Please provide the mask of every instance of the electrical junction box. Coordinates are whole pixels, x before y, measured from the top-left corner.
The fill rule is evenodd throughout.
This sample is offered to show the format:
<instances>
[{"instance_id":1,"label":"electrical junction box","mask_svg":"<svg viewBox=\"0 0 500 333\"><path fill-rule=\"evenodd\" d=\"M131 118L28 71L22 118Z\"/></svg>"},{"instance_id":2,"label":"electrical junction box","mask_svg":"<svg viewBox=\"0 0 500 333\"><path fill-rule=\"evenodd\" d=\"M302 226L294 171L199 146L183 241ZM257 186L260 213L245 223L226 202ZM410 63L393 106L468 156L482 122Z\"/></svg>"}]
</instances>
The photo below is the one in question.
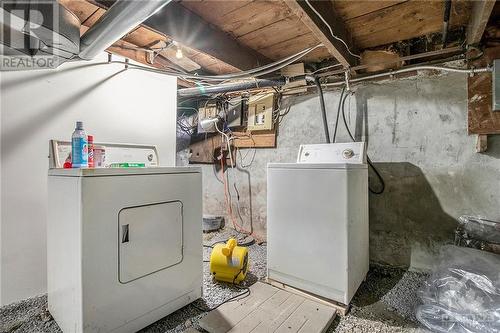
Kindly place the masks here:
<instances>
[{"instance_id":1,"label":"electrical junction box","mask_svg":"<svg viewBox=\"0 0 500 333\"><path fill-rule=\"evenodd\" d=\"M204 102L200 102L198 109L198 133L209 133L216 132L215 128L206 130L202 128L200 124L203 119L213 118L217 117L218 113L217 104L215 101L211 102L212 101L202 101Z\"/></svg>"},{"instance_id":2,"label":"electrical junction box","mask_svg":"<svg viewBox=\"0 0 500 333\"><path fill-rule=\"evenodd\" d=\"M493 102L492 109L494 111L500 111L500 59L495 59L493 63L492 82L492 104Z\"/></svg>"},{"instance_id":3,"label":"electrical junction box","mask_svg":"<svg viewBox=\"0 0 500 333\"><path fill-rule=\"evenodd\" d=\"M249 97L248 108L248 117L247 130L251 131L264 130L271 130L273 127L273 114L275 98L274 93L269 93L267 94L259 94Z\"/></svg>"},{"instance_id":4,"label":"electrical junction box","mask_svg":"<svg viewBox=\"0 0 500 333\"><path fill-rule=\"evenodd\" d=\"M239 127L243 125L243 118L242 116L246 106L246 99L241 97L237 97L232 99L228 100L227 105L226 118L227 126L230 128Z\"/></svg>"},{"instance_id":5,"label":"electrical junction box","mask_svg":"<svg viewBox=\"0 0 500 333\"><path fill-rule=\"evenodd\" d=\"M225 116L226 122L226 127L233 128L242 126L242 115L244 111L246 104L244 99L240 97L230 99L226 102L224 106L224 110L221 110L218 106L216 102L200 102L198 110L198 133L211 133L216 132L216 128L210 129L203 129L200 124L201 120L209 118L214 118L218 116ZM221 125L218 125L220 130L222 130Z\"/></svg>"}]
</instances>

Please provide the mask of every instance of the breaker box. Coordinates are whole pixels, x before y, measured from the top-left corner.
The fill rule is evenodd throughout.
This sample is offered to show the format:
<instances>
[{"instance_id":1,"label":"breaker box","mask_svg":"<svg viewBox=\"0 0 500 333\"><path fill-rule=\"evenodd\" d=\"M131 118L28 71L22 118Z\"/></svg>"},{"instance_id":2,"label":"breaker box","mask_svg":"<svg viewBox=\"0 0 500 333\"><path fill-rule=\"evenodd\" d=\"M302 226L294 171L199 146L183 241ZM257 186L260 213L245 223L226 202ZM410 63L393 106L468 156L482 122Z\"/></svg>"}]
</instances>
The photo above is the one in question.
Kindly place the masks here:
<instances>
[{"instance_id":1,"label":"breaker box","mask_svg":"<svg viewBox=\"0 0 500 333\"><path fill-rule=\"evenodd\" d=\"M248 106L248 119L247 128L249 131L266 130L271 130L273 127L273 113L275 102L275 93L270 93L268 94L260 94L249 97Z\"/></svg>"}]
</instances>

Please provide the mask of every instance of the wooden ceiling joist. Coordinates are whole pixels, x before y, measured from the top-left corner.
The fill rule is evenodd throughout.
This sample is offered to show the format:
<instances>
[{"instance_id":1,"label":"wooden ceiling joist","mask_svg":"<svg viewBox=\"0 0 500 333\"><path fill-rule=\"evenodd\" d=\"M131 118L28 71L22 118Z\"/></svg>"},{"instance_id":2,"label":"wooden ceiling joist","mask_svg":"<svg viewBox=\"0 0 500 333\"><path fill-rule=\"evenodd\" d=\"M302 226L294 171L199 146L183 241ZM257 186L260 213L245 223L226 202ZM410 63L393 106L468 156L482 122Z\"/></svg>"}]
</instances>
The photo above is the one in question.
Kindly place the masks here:
<instances>
[{"instance_id":1,"label":"wooden ceiling joist","mask_svg":"<svg viewBox=\"0 0 500 333\"><path fill-rule=\"evenodd\" d=\"M177 2L171 2L160 11L144 22L144 26L146 26L169 36L174 40L222 61L240 70L245 70L257 67L272 61L254 50L239 43L228 34L204 21L201 17L185 8Z\"/></svg>"},{"instance_id":2,"label":"wooden ceiling joist","mask_svg":"<svg viewBox=\"0 0 500 333\"><path fill-rule=\"evenodd\" d=\"M476 44L480 42L487 24L496 1L494 0L478 0L473 2L472 11L467 28L467 44L471 45Z\"/></svg>"},{"instance_id":3,"label":"wooden ceiling joist","mask_svg":"<svg viewBox=\"0 0 500 333\"><path fill-rule=\"evenodd\" d=\"M328 50L330 54L334 57L345 67L351 67L357 64L359 60L350 53L356 54L356 49L353 44L351 36L344 23L335 13L331 1L293 0L284 0L285 3L301 20L313 33L316 37ZM327 24L321 19L317 13L325 20ZM343 43L339 40L343 40L346 44ZM315 9L313 10L309 7L311 6ZM331 29L333 30L333 36Z\"/></svg>"}]
</instances>

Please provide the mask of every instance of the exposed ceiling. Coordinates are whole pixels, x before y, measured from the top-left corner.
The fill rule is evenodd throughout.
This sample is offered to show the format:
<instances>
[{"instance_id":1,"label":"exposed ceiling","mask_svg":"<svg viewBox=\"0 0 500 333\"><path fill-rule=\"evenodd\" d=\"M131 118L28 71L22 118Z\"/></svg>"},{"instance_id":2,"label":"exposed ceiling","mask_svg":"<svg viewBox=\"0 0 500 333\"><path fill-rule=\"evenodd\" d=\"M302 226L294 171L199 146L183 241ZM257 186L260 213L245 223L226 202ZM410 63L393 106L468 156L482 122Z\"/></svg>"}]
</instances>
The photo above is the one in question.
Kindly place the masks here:
<instances>
[{"instance_id":1,"label":"exposed ceiling","mask_svg":"<svg viewBox=\"0 0 500 333\"><path fill-rule=\"evenodd\" d=\"M322 43L326 46L315 50L303 59L307 62L318 62L333 58L342 64L352 66L358 62L337 40L333 39L327 27L312 9L318 11L333 29L335 34L347 42L350 50L359 53L368 49L389 49L393 43L442 32L445 1L437 0L374 0L352 1L344 0L326 1L308 0L314 9L304 1L288 0L184 0L169 4L139 27L128 34L109 50L158 67L180 67L187 71L201 71L220 74L247 69L291 55L308 47ZM496 1L478 1L452 0L449 31L460 31L453 36L456 41L474 33L466 31L468 27L481 37ZM82 31L86 29L97 21L111 3L100 0L85 1L79 0L59 0L77 15L83 24ZM182 46L185 59L175 59L175 49L167 46L173 39ZM440 48L440 45L430 45L430 51ZM471 24L478 26L470 28Z\"/></svg>"},{"instance_id":2,"label":"exposed ceiling","mask_svg":"<svg viewBox=\"0 0 500 333\"><path fill-rule=\"evenodd\" d=\"M221 29L227 32L241 43L250 47L271 59L278 59L319 43L315 36L289 8L283 1L252 0L234 1L219 1L203 0L199 1L183 0L181 4ZM442 30L444 5L444 1L424 1L418 0L396 1L351 1L341 0L331 2L332 8L342 20L351 34L354 44L359 49L369 48L424 35ZM466 25L470 14L471 2L462 0L455 0L452 7L450 28ZM324 48L308 56L307 59L316 61L332 56Z\"/></svg>"}]
</instances>

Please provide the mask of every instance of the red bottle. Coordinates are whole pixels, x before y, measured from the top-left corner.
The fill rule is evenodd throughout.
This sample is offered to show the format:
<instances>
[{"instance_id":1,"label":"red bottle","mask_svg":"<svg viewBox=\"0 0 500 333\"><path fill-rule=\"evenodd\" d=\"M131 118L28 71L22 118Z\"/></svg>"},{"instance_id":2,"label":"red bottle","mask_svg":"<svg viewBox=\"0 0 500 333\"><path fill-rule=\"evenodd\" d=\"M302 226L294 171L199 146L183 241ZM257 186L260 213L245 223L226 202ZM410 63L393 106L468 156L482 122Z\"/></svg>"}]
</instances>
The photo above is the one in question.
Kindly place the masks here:
<instances>
[{"instance_id":1,"label":"red bottle","mask_svg":"<svg viewBox=\"0 0 500 333\"><path fill-rule=\"evenodd\" d=\"M69 153L63 165L63 168L67 169L68 168L72 168L72 155L73 154Z\"/></svg>"},{"instance_id":2,"label":"red bottle","mask_svg":"<svg viewBox=\"0 0 500 333\"><path fill-rule=\"evenodd\" d=\"M88 168L94 168L94 146L93 144L94 140L93 136L89 135L88 136Z\"/></svg>"}]
</instances>

